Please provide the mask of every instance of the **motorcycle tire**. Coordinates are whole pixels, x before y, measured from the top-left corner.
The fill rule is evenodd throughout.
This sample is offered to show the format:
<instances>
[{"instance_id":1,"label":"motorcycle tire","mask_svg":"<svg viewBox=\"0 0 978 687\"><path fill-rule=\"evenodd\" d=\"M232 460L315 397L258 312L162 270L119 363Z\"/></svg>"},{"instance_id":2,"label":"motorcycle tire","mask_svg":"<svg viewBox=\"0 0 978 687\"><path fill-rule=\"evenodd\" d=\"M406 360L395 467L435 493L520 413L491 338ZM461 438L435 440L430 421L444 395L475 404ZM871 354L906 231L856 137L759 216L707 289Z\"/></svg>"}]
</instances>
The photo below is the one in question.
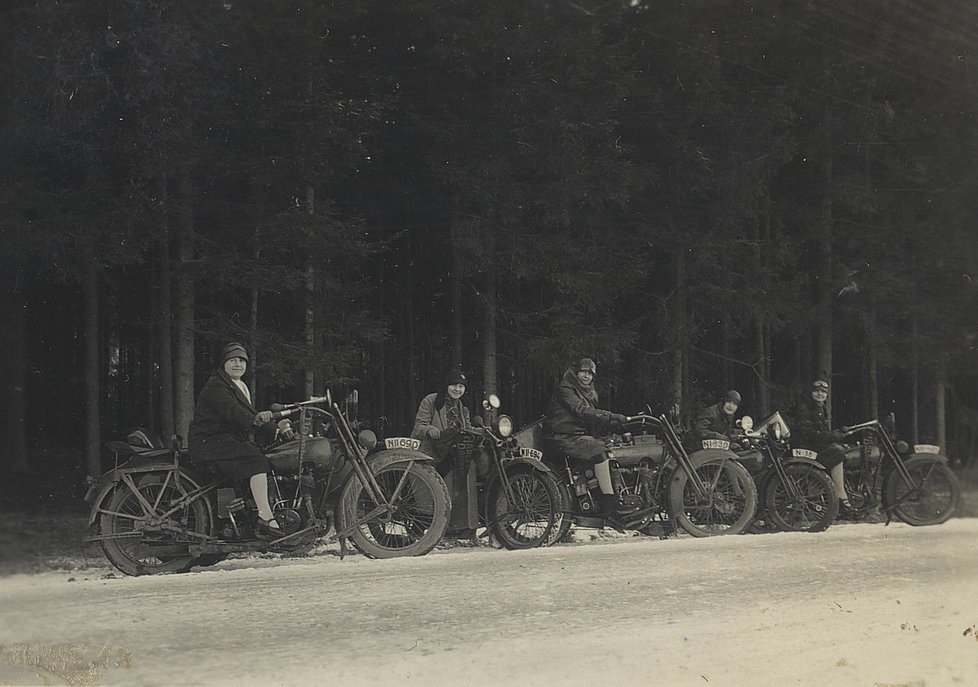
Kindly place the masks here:
<instances>
[{"instance_id":1,"label":"motorcycle tire","mask_svg":"<svg viewBox=\"0 0 978 687\"><path fill-rule=\"evenodd\" d=\"M754 519L757 506L757 490L749 471L732 458L713 455L690 456L691 467L707 488L706 501L699 498L687 473L679 466L670 481L669 490L670 518L684 530L696 538L728 534L739 534L745 531Z\"/></svg>"},{"instance_id":2,"label":"motorcycle tire","mask_svg":"<svg viewBox=\"0 0 978 687\"><path fill-rule=\"evenodd\" d=\"M573 524L573 518L571 514L574 502L572 493L568 485L563 482L555 480L559 488L560 504L557 514L557 519L547 539L543 544L544 548L560 542L566 541Z\"/></svg>"},{"instance_id":3,"label":"motorcycle tire","mask_svg":"<svg viewBox=\"0 0 978 687\"><path fill-rule=\"evenodd\" d=\"M905 460L905 466L918 487L914 488L906 482L898 470L894 470L887 475L882 489L886 499L885 505L892 508L897 518L911 526L923 526L940 524L945 522L954 515L960 501L961 489L958 479L944 462L927 456L915 456Z\"/></svg>"},{"instance_id":4,"label":"motorcycle tire","mask_svg":"<svg viewBox=\"0 0 978 687\"><path fill-rule=\"evenodd\" d=\"M207 567L215 565L227 559L227 554L222 554L217 553L213 554L203 554L194 559L193 566L203 567Z\"/></svg>"},{"instance_id":5,"label":"motorcycle tire","mask_svg":"<svg viewBox=\"0 0 978 687\"><path fill-rule=\"evenodd\" d=\"M375 469L375 479L388 499L401 484L401 490L391 513L383 513L355 527L348 536L356 549L366 556L378 559L424 555L435 547L447 529L451 504L449 493L443 479L429 463L409 459L402 462L392 462ZM337 525L337 531L345 531L355 522L376 509L377 505L354 473L352 474L340 492Z\"/></svg>"},{"instance_id":6,"label":"motorcycle tire","mask_svg":"<svg viewBox=\"0 0 978 687\"><path fill-rule=\"evenodd\" d=\"M510 550L534 548L547 543L561 516L562 501L558 484L551 474L529 467L509 469L505 478L514 497L514 503L510 503L501 481L497 481L490 490L488 501L488 515L492 534L503 547Z\"/></svg>"},{"instance_id":7,"label":"motorcycle tire","mask_svg":"<svg viewBox=\"0 0 978 687\"><path fill-rule=\"evenodd\" d=\"M189 545L200 542L201 538L179 534L180 530L205 535L210 529L209 511L203 497L195 498L179 509L165 516L166 531L158 527L146 528L139 522L146 517L162 517L178 499L197 486L178 471L165 475L146 474L135 483L139 496L126 482L120 482L112 495L107 509L99 517L100 533L108 538L101 541L103 552L111 564L125 574L134 576L186 572L195 564L196 558L189 552Z\"/></svg>"},{"instance_id":8,"label":"motorcycle tire","mask_svg":"<svg viewBox=\"0 0 978 687\"><path fill-rule=\"evenodd\" d=\"M839 503L834 484L829 476L822 471L812 466L797 464L784 466L785 474L799 493L797 498L792 497L780 475L775 474L766 483L762 494L767 515L780 531L796 531L819 532L828 528L836 518L839 508Z\"/></svg>"}]
</instances>

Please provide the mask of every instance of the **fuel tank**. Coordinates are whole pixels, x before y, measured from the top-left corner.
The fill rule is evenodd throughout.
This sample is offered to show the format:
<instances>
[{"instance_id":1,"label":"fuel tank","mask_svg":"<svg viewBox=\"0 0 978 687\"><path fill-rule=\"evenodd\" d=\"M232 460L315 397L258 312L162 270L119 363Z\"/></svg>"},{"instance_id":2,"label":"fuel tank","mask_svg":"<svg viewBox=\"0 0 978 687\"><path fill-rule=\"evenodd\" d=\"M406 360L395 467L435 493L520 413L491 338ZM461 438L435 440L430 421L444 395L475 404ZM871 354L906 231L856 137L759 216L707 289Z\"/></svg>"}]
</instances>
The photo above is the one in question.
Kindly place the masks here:
<instances>
[{"instance_id":1,"label":"fuel tank","mask_svg":"<svg viewBox=\"0 0 978 687\"><path fill-rule=\"evenodd\" d=\"M337 448L332 446L330 439L323 437L311 437L304 439L302 463L312 463L320 467L332 468L341 455ZM299 440L297 439L274 447L265 452L266 457L270 460L276 471L294 471L298 470Z\"/></svg>"}]
</instances>

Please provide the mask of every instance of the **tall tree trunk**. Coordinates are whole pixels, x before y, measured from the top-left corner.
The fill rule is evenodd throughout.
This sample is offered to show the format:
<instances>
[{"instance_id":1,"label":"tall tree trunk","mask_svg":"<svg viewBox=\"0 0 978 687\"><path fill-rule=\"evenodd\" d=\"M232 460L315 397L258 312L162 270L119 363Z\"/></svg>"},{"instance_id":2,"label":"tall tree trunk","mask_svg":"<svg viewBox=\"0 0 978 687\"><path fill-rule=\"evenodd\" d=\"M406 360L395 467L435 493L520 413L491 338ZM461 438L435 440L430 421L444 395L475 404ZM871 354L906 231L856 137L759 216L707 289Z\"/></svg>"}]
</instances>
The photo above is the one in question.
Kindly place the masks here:
<instances>
[{"instance_id":1,"label":"tall tree trunk","mask_svg":"<svg viewBox=\"0 0 978 687\"><path fill-rule=\"evenodd\" d=\"M946 426L946 402L948 382L948 375L947 364L945 360L940 360L937 365L935 385L935 420L936 442L939 447L942 454L946 454L947 447Z\"/></svg>"},{"instance_id":2,"label":"tall tree trunk","mask_svg":"<svg viewBox=\"0 0 978 687\"><path fill-rule=\"evenodd\" d=\"M868 418L880 418L878 370L878 354L876 332L876 316L875 305L871 305L869 311L865 316L865 344L864 348L866 371L866 387Z\"/></svg>"},{"instance_id":3,"label":"tall tree trunk","mask_svg":"<svg viewBox=\"0 0 978 687\"><path fill-rule=\"evenodd\" d=\"M315 268L310 254L307 260L305 274L305 294L306 302L304 322L304 332L307 355L312 356L315 350L315 290ZM314 395L315 383L315 366L311 363L306 366L304 373L304 398L309 398ZM307 187L307 213L310 218L315 217L315 190L311 187ZM311 225L309 229L311 235Z\"/></svg>"},{"instance_id":4,"label":"tall tree trunk","mask_svg":"<svg viewBox=\"0 0 978 687\"><path fill-rule=\"evenodd\" d=\"M919 416L920 388L919 353L918 346L918 327L916 314L912 312L911 317L911 391L912 395L911 410L911 435L913 443L920 443L920 438Z\"/></svg>"},{"instance_id":5,"label":"tall tree trunk","mask_svg":"<svg viewBox=\"0 0 978 687\"><path fill-rule=\"evenodd\" d=\"M101 473L100 397L99 314L98 276L100 269L93 257L89 262L83 282L85 330L85 363L84 367L85 407L85 450L87 475L91 478L97 478Z\"/></svg>"},{"instance_id":6,"label":"tall tree trunk","mask_svg":"<svg viewBox=\"0 0 978 687\"><path fill-rule=\"evenodd\" d=\"M826 381L832 382L833 366L833 319L832 306L833 284L832 276L833 272L832 247L833 233L833 175L832 138L828 121L823 122L824 138L822 152L823 195L821 201L821 226L819 230L815 279L816 289L816 307L815 332L817 369L814 374L826 377ZM831 424L831 394L826 403L826 407Z\"/></svg>"},{"instance_id":7,"label":"tall tree trunk","mask_svg":"<svg viewBox=\"0 0 978 687\"><path fill-rule=\"evenodd\" d=\"M257 348L258 316L259 306L259 292L257 288L252 288L250 295L249 328L250 353L252 360L250 364L252 371L249 387L252 399L258 399L258 379L257 370L260 354ZM253 263L256 267L261 259L260 238L260 228L256 226L253 235Z\"/></svg>"},{"instance_id":8,"label":"tall tree trunk","mask_svg":"<svg viewBox=\"0 0 978 687\"><path fill-rule=\"evenodd\" d=\"M174 322L176 349L174 360L174 385L175 429L186 445L190 421L192 420L195 395L194 372L195 350L195 291L193 259L195 238L192 187L188 172L184 172L179 179L177 242L177 262L174 287Z\"/></svg>"},{"instance_id":9,"label":"tall tree trunk","mask_svg":"<svg viewBox=\"0 0 978 687\"><path fill-rule=\"evenodd\" d=\"M450 220L450 240L452 255L452 272L450 281L452 292L452 322L450 338L451 350L450 368L459 367L463 364L462 319L462 281L464 272L462 243L465 238L466 232L461 223L465 221L469 230L473 229L474 220L466 220L457 212L452 212Z\"/></svg>"},{"instance_id":10,"label":"tall tree trunk","mask_svg":"<svg viewBox=\"0 0 978 687\"><path fill-rule=\"evenodd\" d=\"M415 290L414 273L416 266L413 248L413 233L408 231L406 237L406 243L405 247L407 267L405 277L407 287L404 291L404 313L406 328L407 374L407 406L416 409L419 401L418 388L418 372L415 329L416 325L414 301ZM413 414L409 417L413 420Z\"/></svg>"},{"instance_id":11,"label":"tall tree trunk","mask_svg":"<svg viewBox=\"0 0 978 687\"><path fill-rule=\"evenodd\" d=\"M672 397L671 402L679 405L683 409L684 394L686 383L685 375L687 350L686 322L687 314L687 291L685 253L682 249L675 254L674 275L674 282L675 294L673 314L671 320L675 326L674 333L674 346L672 358Z\"/></svg>"},{"instance_id":12,"label":"tall tree trunk","mask_svg":"<svg viewBox=\"0 0 978 687\"><path fill-rule=\"evenodd\" d=\"M158 397L159 409L159 428L161 436L167 441L175 431L172 350L172 333L173 319L171 306L172 298L171 279L170 234L167 220L165 220L157 241L157 268L156 273L158 293L158 310L156 328L158 359L159 391ZM167 215L165 202L163 215Z\"/></svg>"},{"instance_id":13,"label":"tall tree trunk","mask_svg":"<svg viewBox=\"0 0 978 687\"><path fill-rule=\"evenodd\" d=\"M4 449L0 454L0 469L7 468L16 472L26 472L31 468L26 438L26 386L30 363L28 359L28 336L26 318L27 301L24 295L21 272L13 261L3 260L0 264L0 321L3 325L0 329L0 350L4 351L0 359L0 398L4 410L1 414L4 442Z\"/></svg>"},{"instance_id":14,"label":"tall tree trunk","mask_svg":"<svg viewBox=\"0 0 978 687\"><path fill-rule=\"evenodd\" d=\"M487 398L490 393L497 393L498 388L497 353L497 315L498 311L497 292L496 256L495 251L496 243L495 232L489 231L486 238L488 255L485 287L486 291L482 337L483 345L483 398ZM495 421L495 411L490 411L490 417L486 419L491 423Z\"/></svg>"}]
</instances>

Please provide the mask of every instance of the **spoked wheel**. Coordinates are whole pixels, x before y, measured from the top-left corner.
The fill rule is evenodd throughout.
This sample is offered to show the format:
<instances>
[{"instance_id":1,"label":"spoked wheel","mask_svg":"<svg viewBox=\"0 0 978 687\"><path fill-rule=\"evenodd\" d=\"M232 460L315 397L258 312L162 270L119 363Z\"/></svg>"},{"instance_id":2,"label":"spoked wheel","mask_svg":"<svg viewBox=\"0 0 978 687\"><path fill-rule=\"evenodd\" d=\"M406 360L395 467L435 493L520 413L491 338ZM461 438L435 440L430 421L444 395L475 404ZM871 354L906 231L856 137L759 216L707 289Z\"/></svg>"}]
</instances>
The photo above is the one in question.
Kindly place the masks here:
<instances>
[{"instance_id":1,"label":"spoked wheel","mask_svg":"<svg viewBox=\"0 0 978 687\"><path fill-rule=\"evenodd\" d=\"M672 518L686 531L695 537L704 537L725 534L739 534L749 526L755 515L757 504L757 490L750 473L734 459L712 456L692 456L690 459L695 472L704 485L706 492L702 497L697 494L694 485L685 471L680 466L672 479L669 489L669 500Z\"/></svg>"},{"instance_id":2,"label":"spoked wheel","mask_svg":"<svg viewBox=\"0 0 978 687\"><path fill-rule=\"evenodd\" d=\"M839 509L839 502L832 479L823 472L808 465L797 464L785 466L785 481L776 473L767 484L764 495L766 510L770 518L779 529L785 531L801 531L816 532L825 530L834 521Z\"/></svg>"},{"instance_id":3,"label":"spoked wheel","mask_svg":"<svg viewBox=\"0 0 978 687\"><path fill-rule=\"evenodd\" d=\"M531 468L510 471L506 477L513 499L511 503L502 484L497 482L489 496L488 513L493 533L506 549L522 549L538 547L547 542L561 515L561 499L557 483L550 474Z\"/></svg>"},{"instance_id":4,"label":"spoked wheel","mask_svg":"<svg viewBox=\"0 0 978 687\"><path fill-rule=\"evenodd\" d=\"M202 496L181 503L185 495L197 487L177 471L170 471L164 474L151 474L135 478L135 490L125 482L120 482L99 521L104 553L113 566L128 575L139 575L184 572L195 564L195 557L189 553L189 545L202 542L203 537L194 537L192 533L206 534L209 528L208 508Z\"/></svg>"},{"instance_id":5,"label":"spoked wheel","mask_svg":"<svg viewBox=\"0 0 978 687\"><path fill-rule=\"evenodd\" d=\"M573 495L568 485L563 482L554 481L557 483L560 500L559 508L556 513L556 520L543 546L550 546L564 540L569 533L573 523L573 519L570 513L573 507Z\"/></svg>"},{"instance_id":6,"label":"spoked wheel","mask_svg":"<svg viewBox=\"0 0 978 687\"><path fill-rule=\"evenodd\" d=\"M906 459L905 464L913 483L909 484L896 469L891 472L883 489L887 496L887 502L901 521L914 526L934 525L945 522L954 514L960 499L960 485L956 477L944 462L923 455Z\"/></svg>"},{"instance_id":7,"label":"spoked wheel","mask_svg":"<svg viewBox=\"0 0 978 687\"><path fill-rule=\"evenodd\" d=\"M407 459L402 462L394 462L375 469L375 479L391 507L378 510L378 506L354 473L344 486L340 498L338 530L344 531L376 510L377 514L355 526L349 536L354 545L361 553L372 558L386 558L422 555L431 551L442 537L448 525L450 502L448 491L444 481L434 468L426 463Z\"/></svg>"}]
</instances>

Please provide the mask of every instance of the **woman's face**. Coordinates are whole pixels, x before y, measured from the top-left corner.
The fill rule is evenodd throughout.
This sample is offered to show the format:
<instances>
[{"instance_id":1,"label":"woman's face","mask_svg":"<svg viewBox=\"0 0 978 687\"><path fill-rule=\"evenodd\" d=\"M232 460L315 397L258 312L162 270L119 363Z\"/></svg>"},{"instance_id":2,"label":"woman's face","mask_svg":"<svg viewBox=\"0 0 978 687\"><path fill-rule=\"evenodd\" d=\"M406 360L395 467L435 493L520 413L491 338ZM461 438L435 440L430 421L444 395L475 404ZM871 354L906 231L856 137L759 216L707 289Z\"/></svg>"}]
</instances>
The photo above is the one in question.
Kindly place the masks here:
<instances>
[{"instance_id":1,"label":"woman's face","mask_svg":"<svg viewBox=\"0 0 978 687\"><path fill-rule=\"evenodd\" d=\"M585 369L577 372L577 377L581 384L586 386L591 384L595 375L592 371Z\"/></svg>"},{"instance_id":2,"label":"woman's face","mask_svg":"<svg viewBox=\"0 0 978 687\"><path fill-rule=\"evenodd\" d=\"M247 362L244 358L238 357L227 359L224 364L224 370L229 377L233 380L241 379L247 367Z\"/></svg>"},{"instance_id":3,"label":"woman's face","mask_svg":"<svg viewBox=\"0 0 978 687\"><path fill-rule=\"evenodd\" d=\"M812 398L819 404L824 404L827 400L828 394L827 390L821 389L821 388L812 390Z\"/></svg>"},{"instance_id":4,"label":"woman's face","mask_svg":"<svg viewBox=\"0 0 978 687\"><path fill-rule=\"evenodd\" d=\"M456 400L460 398L464 394L465 390L465 384L460 383L456 384L451 384L447 386L447 392L449 397Z\"/></svg>"}]
</instances>

